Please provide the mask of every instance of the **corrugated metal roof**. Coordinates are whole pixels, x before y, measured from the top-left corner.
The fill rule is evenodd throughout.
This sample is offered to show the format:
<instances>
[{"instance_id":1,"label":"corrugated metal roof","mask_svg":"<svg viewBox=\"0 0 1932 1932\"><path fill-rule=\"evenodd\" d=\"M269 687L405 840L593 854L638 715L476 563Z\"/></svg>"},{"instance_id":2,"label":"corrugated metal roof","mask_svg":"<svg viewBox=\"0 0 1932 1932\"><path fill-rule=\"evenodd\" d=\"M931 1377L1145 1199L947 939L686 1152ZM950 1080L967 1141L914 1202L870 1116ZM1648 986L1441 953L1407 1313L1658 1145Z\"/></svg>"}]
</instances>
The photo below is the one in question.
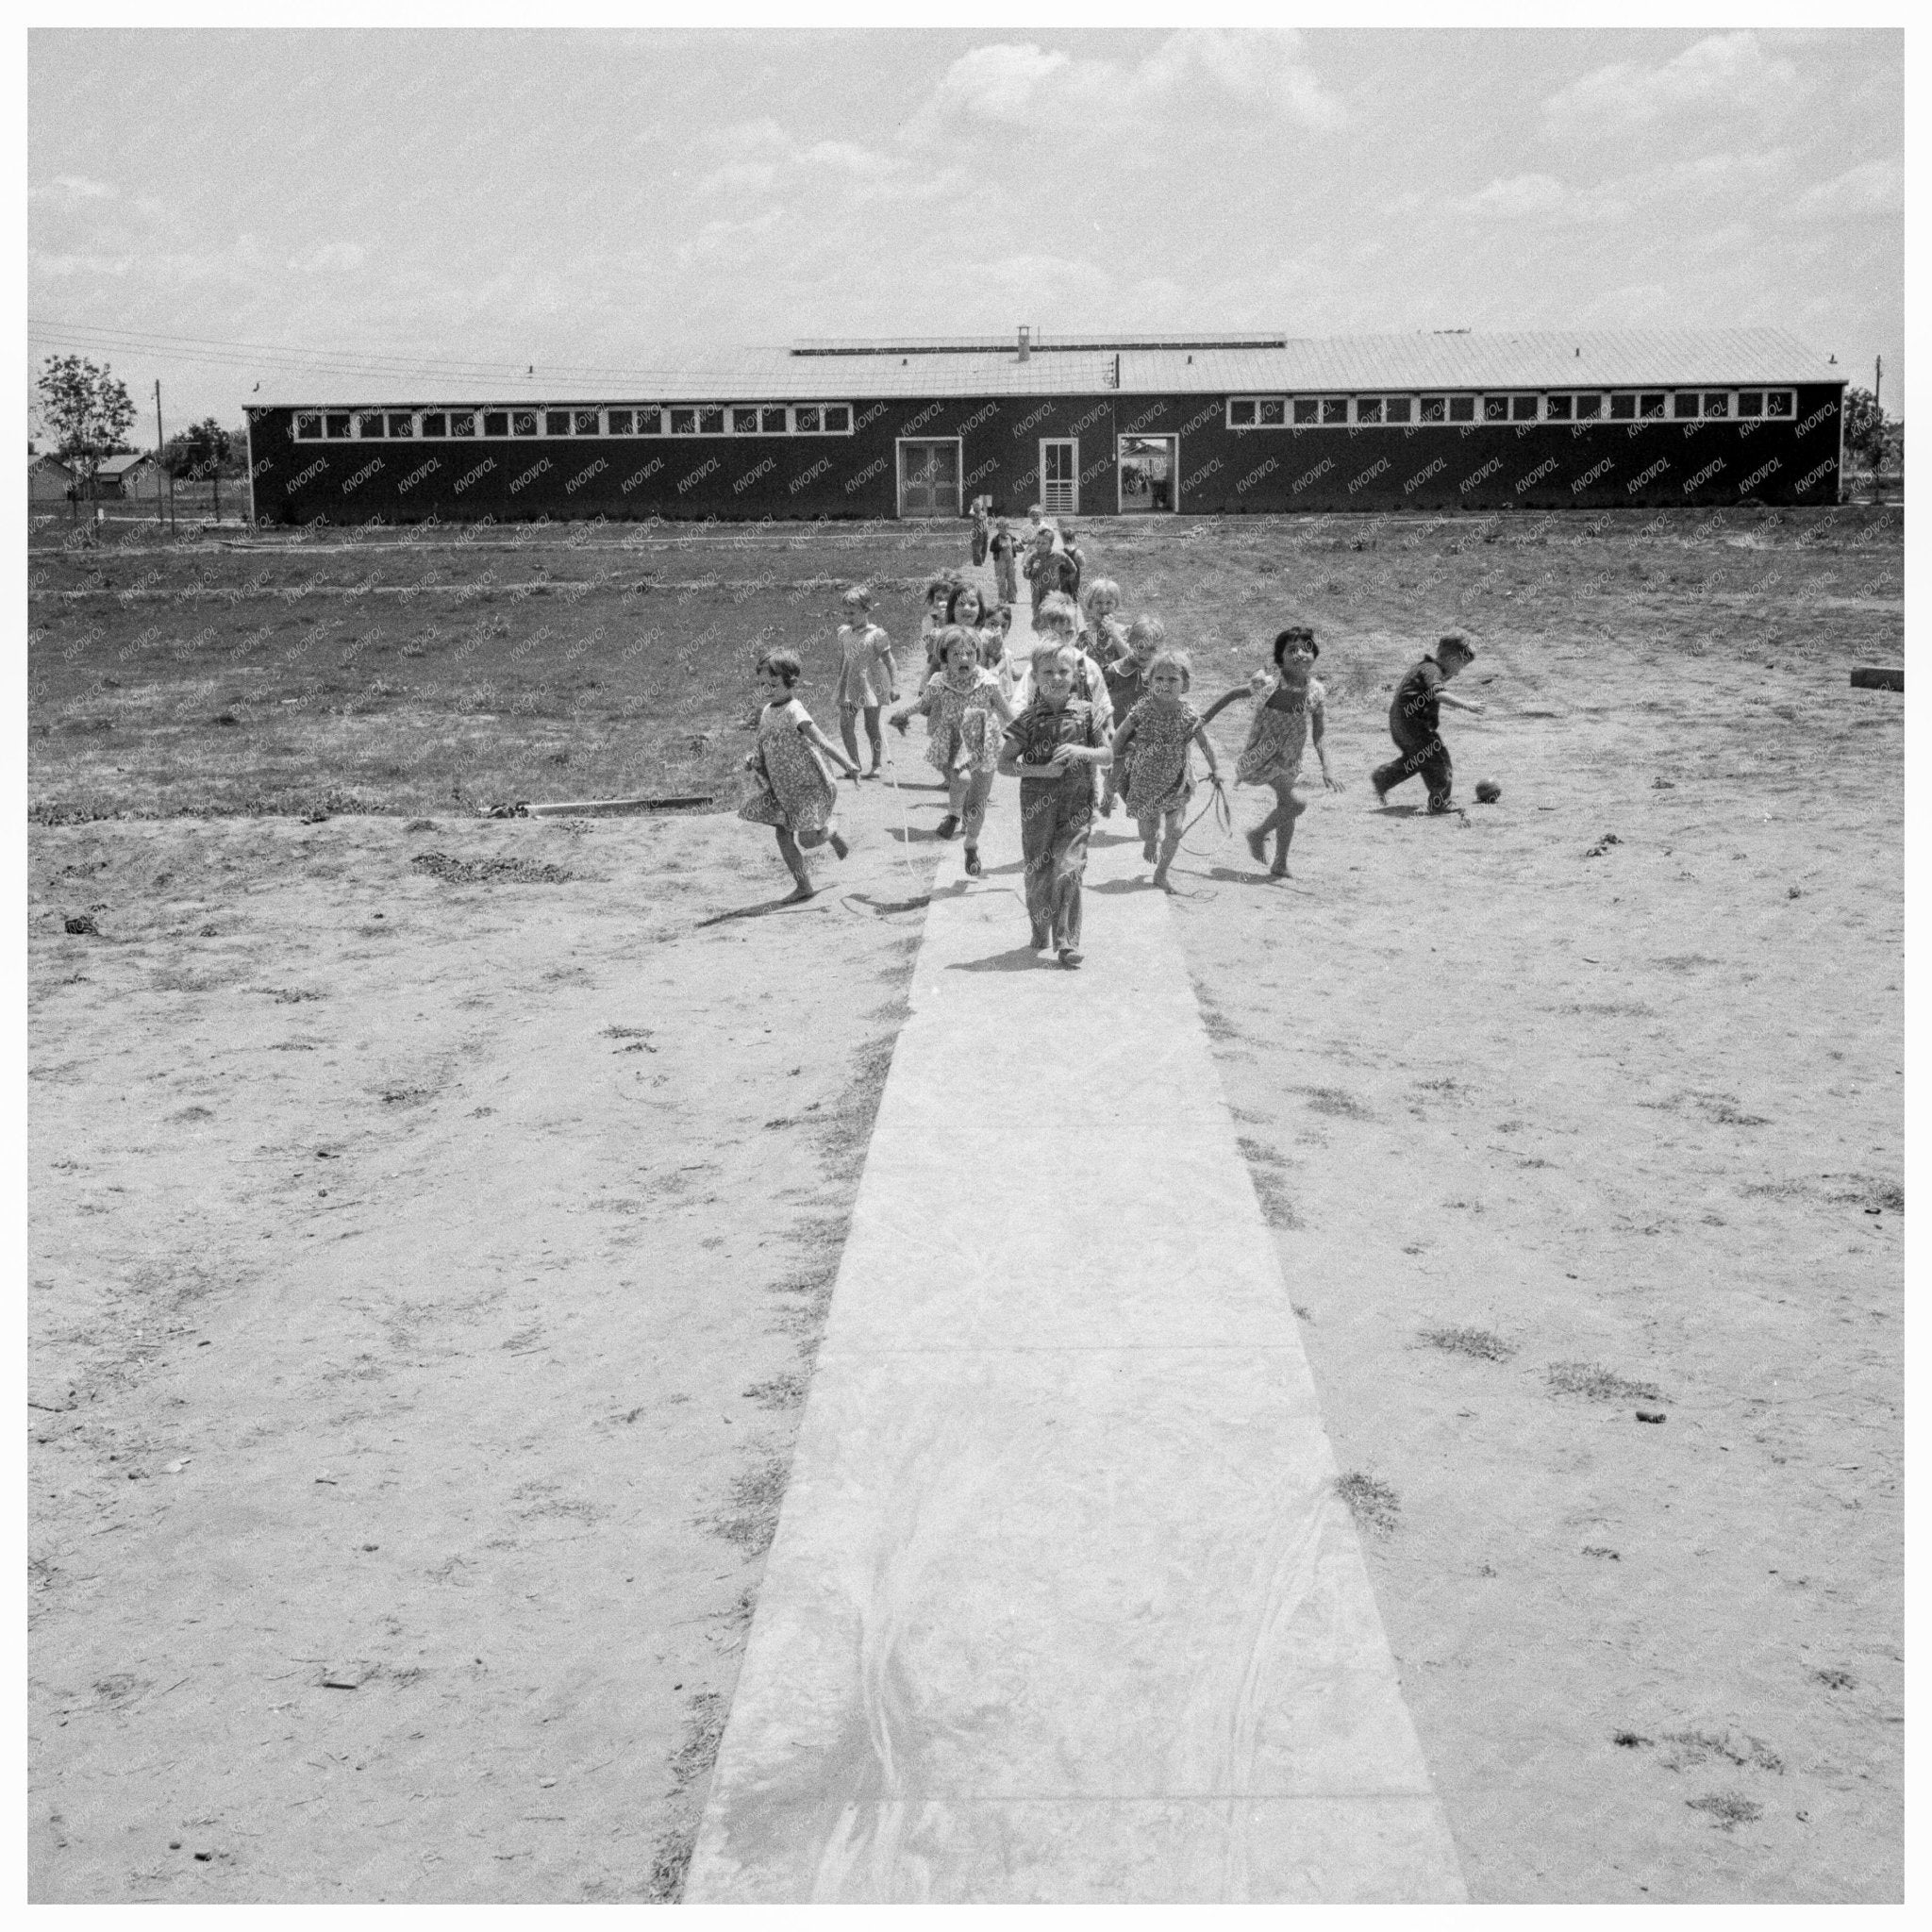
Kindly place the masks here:
<instances>
[{"instance_id":1,"label":"corrugated metal roof","mask_svg":"<svg viewBox=\"0 0 1932 1932\"><path fill-rule=\"evenodd\" d=\"M1641 331L1430 333L1288 339L1277 348L1122 347L1115 385L1115 354L1041 344L1023 363L1011 346L918 349L910 342L824 355L770 351L716 369L684 372L608 370L594 388L576 373L510 377L486 390L469 381L435 391L399 389L391 377L280 398L260 407L404 409L518 405L557 408L651 402L860 402L873 398L1100 394L1117 388L1128 393L1279 393L1780 385L1849 380L1844 371L1785 331L1764 328Z\"/></svg>"},{"instance_id":2,"label":"corrugated metal roof","mask_svg":"<svg viewBox=\"0 0 1932 1932\"><path fill-rule=\"evenodd\" d=\"M104 477L111 477L122 475L140 465L152 461L152 454L144 452L108 456L102 458L97 467L97 474Z\"/></svg>"}]
</instances>

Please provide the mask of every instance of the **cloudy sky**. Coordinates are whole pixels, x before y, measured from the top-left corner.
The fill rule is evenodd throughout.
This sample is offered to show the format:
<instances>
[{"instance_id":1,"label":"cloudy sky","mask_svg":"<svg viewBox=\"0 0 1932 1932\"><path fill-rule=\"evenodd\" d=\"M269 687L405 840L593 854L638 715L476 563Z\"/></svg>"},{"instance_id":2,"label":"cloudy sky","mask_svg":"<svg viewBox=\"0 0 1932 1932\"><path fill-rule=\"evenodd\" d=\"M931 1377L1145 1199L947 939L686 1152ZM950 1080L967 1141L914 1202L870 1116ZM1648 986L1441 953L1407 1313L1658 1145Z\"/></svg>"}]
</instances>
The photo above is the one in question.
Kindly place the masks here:
<instances>
[{"instance_id":1,"label":"cloudy sky","mask_svg":"<svg viewBox=\"0 0 1932 1932\"><path fill-rule=\"evenodd\" d=\"M1903 408L1903 51L1897 32L1537 32L1095 33L1002 28L974 33L34 33L29 45L29 300L32 357L72 348L109 360L138 397L161 377L172 415L238 417L254 386L284 400L487 388L487 370L556 369L561 388L617 391L797 336L1276 326L1297 334L1445 328L1780 325L1868 384L1882 352L1887 405Z\"/></svg>"}]
</instances>

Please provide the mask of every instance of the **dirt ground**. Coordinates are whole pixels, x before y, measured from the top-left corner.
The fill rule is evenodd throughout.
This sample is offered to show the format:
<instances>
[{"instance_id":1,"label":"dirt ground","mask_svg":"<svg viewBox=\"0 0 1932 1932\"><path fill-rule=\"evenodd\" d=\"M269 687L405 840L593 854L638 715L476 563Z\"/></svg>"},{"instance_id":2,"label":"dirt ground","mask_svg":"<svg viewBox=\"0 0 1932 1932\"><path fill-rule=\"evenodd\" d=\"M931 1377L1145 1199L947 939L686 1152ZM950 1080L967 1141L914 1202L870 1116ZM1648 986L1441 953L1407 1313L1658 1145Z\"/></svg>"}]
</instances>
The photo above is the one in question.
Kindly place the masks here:
<instances>
[{"instance_id":1,"label":"dirt ground","mask_svg":"<svg viewBox=\"0 0 1932 1932\"><path fill-rule=\"evenodd\" d=\"M727 1700L924 911L890 911L920 883L877 824L834 895L784 914L701 923L789 888L767 833L714 816L597 822L232 821L36 828L31 853L30 1890L35 1900L615 1900L675 1896ZM467 883L427 858L525 872ZM67 936L63 920L91 908L99 936Z\"/></svg>"},{"instance_id":2,"label":"dirt ground","mask_svg":"<svg viewBox=\"0 0 1932 1932\"><path fill-rule=\"evenodd\" d=\"M30 835L30 1883L34 1899L634 1899L674 1896L724 1714L909 964L938 793L912 796L909 859L892 795L866 791L847 876L806 909L700 924L784 889L769 839L725 816L569 824L343 817L40 824ZM1297 1310L1406 1689L1477 1900L1885 1900L1902 1897L1903 699L1847 688L1848 665L1904 656L1897 519L1089 526L1090 557L1193 648L1206 686L1246 670L1279 622L1317 625L1341 794L1316 800L1280 886L1204 822L1176 867L1175 915ZM1377 812L1367 788L1393 678L1446 621L1470 629L1485 718L1446 717L1461 791L1494 777L1502 802L1427 822L1414 784Z\"/></svg>"},{"instance_id":3,"label":"dirt ground","mask_svg":"<svg viewBox=\"0 0 1932 1932\"><path fill-rule=\"evenodd\" d=\"M1791 642L1789 607L1727 649L1688 658L1659 639L1607 653L1587 638L1492 625L1460 690L1487 701L1483 719L1443 712L1463 797L1486 775L1504 796L1460 820L1419 818L1419 780L1375 810L1365 774L1386 756L1374 704L1344 710L1330 741L1343 793L1320 798L1300 824L1290 883L1257 886L1243 848L1198 835L1176 873L1182 936L1298 1311L1338 1457L1359 1481L1371 1570L1410 1703L1476 1900L1895 1901L1903 1898L1903 699L1847 688L1850 657L1900 660L1882 609L1860 637ZM1324 666L1355 643L1325 632Z\"/></svg>"}]
</instances>

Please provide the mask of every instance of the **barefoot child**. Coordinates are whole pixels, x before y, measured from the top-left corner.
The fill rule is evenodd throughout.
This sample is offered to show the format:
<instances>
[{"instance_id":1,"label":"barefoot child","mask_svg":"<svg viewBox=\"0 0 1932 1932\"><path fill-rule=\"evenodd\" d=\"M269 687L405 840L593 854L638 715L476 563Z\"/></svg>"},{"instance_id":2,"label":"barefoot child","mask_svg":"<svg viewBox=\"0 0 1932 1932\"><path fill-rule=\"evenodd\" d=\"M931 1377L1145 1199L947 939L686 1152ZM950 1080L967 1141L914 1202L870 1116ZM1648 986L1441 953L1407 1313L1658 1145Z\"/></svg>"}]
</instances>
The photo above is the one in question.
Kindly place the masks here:
<instances>
[{"instance_id":1,"label":"barefoot child","mask_svg":"<svg viewBox=\"0 0 1932 1932\"><path fill-rule=\"evenodd\" d=\"M1127 655L1104 671L1113 719L1124 720L1135 704L1147 694L1147 672L1165 641L1164 626L1158 617L1143 615L1135 619L1127 633ZM1110 817L1119 790L1126 788L1131 762L1131 750L1124 757L1117 749L1115 764L1108 769L1101 808L1102 815Z\"/></svg>"},{"instance_id":2,"label":"barefoot child","mask_svg":"<svg viewBox=\"0 0 1932 1932\"><path fill-rule=\"evenodd\" d=\"M862 710L871 754L870 776L878 776L882 755L880 709L896 696L896 665L886 633L871 621L872 591L860 585L847 590L843 599L846 621L837 632L842 660L839 696L841 732L847 757L858 765L857 722Z\"/></svg>"},{"instance_id":3,"label":"barefoot child","mask_svg":"<svg viewBox=\"0 0 1932 1932\"><path fill-rule=\"evenodd\" d=\"M858 761L844 758L815 724L793 691L803 673L799 656L786 649L768 650L758 660L758 674L763 703L758 721L758 747L744 762L759 777L759 790L739 809L741 819L774 826L779 852L796 883L793 900L810 899L814 891L801 850L827 841L841 860L850 849L838 831L834 813L836 791L820 755L858 776Z\"/></svg>"},{"instance_id":4,"label":"barefoot child","mask_svg":"<svg viewBox=\"0 0 1932 1932\"><path fill-rule=\"evenodd\" d=\"M1222 782L1215 752L1206 734L1202 718L1185 699L1192 671L1185 652L1163 650L1155 657L1147 673L1148 694L1137 702L1113 735L1112 751L1117 762L1130 745L1134 753L1124 792L1128 810L1137 821L1143 840L1143 856L1156 862L1153 884L1169 891L1168 874L1182 837L1184 814L1192 792L1190 749L1198 743L1206 758L1210 783L1218 789Z\"/></svg>"},{"instance_id":5,"label":"barefoot child","mask_svg":"<svg viewBox=\"0 0 1932 1932\"><path fill-rule=\"evenodd\" d=\"M949 810L937 826L937 836L945 840L963 828L965 871L974 876L982 874L978 840L1001 751L1003 727L1011 724L1015 715L996 675L981 667L978 634L960 626L949 626L940 634L943 670L929 680L922 694L891 714L891 723L903 733L913 711L925 712L929 721L928 762L946 778Z\"/></svg>"},{"instance_id":6,"label":"barefoot child","mask_svg":"<svg viewBox=\"0 0 1932 1932\"><path fill-rule=\"evenodd\" d=\"M1035 698L1008 729L997 770L1021 779L1021 816L1025 893L1035 952L1053 947L1060 967L1073 970L1081 964L1081 887L1093 807L1093 767L1109 764L1111 753L1091 704L1072 695L1078 654L1071 641L1047 641L1037 647L1031 663Z\"/></svg>"},{"instance_id":7,"label":"barefoot child","mask_svg":"<svg viewBox=\"0 0 1932 1932\"><path fill-rule=\"evenodd\" d=\"M1325 692L1311 672L1320 649L1307 626L1291 626L1279 632L1273 646L1275 670L1272 691L1261 677L1216 698L1202 718L1204 725L1227 706L1242 698L1260 698L1247 741L1236 766L1238 783L1269 785L1275 794L1276 808L1246 835L1250 852L1257 863L1265 858L1268 833L1276 832L1277 843L1271 876L1287 877L1289 853L1296 822L1307 806L1295 791L1305 748L1312 739L1327 790L1341 791L1330 771L1325 744Z\"/></svg>"},{"instance_id":8,"label":"barefoot child","mask_svg":"<svg viewBox=\"0 0 1932 1932\"><path fill-rule=\"evenodd\" d=\"M1439 703L1480 715L1484 708L1479 701L1461 699L1443 687L1468 666L1475 654L1460 633L1442 636L1434 654L1425 656L1403 678L1391 704L1390 727L1400 756L1372 773L1372 782L1378 804L1394 788L1420 772L1427 789L1427 813L1438 816L1452 810L1453 766L1439 728Z\"/></svg>"}]
</instances>

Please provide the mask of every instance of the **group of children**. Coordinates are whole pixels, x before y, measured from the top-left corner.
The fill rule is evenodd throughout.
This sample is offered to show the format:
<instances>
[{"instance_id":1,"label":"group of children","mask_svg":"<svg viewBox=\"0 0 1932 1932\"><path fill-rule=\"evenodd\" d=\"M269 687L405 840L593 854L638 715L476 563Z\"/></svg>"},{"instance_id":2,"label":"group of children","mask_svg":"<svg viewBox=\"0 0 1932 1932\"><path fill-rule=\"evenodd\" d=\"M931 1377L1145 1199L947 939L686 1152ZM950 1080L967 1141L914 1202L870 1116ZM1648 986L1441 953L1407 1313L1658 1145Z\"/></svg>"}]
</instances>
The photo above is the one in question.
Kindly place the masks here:
<instances>
[{"instance_id":1,"label":"group of children","mask_svg":"<svg viewBox=\"0 0 1932 1932\"><path fill-rule=\"evenodd\" d=\"M1307 807L1296 790L1305 753L1312 743L1325 789L1339 791L1325 745L1325 691L1313 674L1321 647L1307 625L1289 625L1274 639L1272 666L1197 710L1190 700L1192 670L1187 652L1168 646L1159 619L1145 615L1121 625L1119 585L1100 577L1075 601L1085 560L1037 504L1026 544L1036 644L1024 666L1008 654L1015 541L1002 518L974 554L991 556L1001 601L990 608L974 584L949 572L928 584L924 625L924 673L919 691L889 715L902 734L915 714L927 718L927 761L946 782L948 800L938 836L963 835L965 872L980 876L979 841L995 774L1019 778L1024 887L1034 950L1071 969L1081 964L1081 886L1092 820L1124 806L1138 826L1156 886L1166 890L1195 791L1191 754L1198 749L1217 793L1224 781L1207 727L1223 709L1244 699L1257 707L1234 775L1274 791L1275 808L1245 835L1253 858L1285 877L1296 823ZM841 859L848 848L837 829L827 759L856 780L881 774L883 711L898 699L899 669L887 635L872 621L872 593L858 586L845 592L839 691L841 753L818 728L793 692L802 672L795 652L769 650L758 661L762 690L758 748L746 761L759 782L741 816L774 827L801 900L813 895L802 851L828 841ZM1452 633L1402 679L1390 710L1398 757L1371 774L1377 801L1412 774L1424 777L1431 814L1451 810L1451 764L1438 727L1438 704L1481 711L1443 689L1474 657L1463 637ZM858 728L862 718L872 758L869 771L859 765Z\"/></svg>"}]
</instances>

